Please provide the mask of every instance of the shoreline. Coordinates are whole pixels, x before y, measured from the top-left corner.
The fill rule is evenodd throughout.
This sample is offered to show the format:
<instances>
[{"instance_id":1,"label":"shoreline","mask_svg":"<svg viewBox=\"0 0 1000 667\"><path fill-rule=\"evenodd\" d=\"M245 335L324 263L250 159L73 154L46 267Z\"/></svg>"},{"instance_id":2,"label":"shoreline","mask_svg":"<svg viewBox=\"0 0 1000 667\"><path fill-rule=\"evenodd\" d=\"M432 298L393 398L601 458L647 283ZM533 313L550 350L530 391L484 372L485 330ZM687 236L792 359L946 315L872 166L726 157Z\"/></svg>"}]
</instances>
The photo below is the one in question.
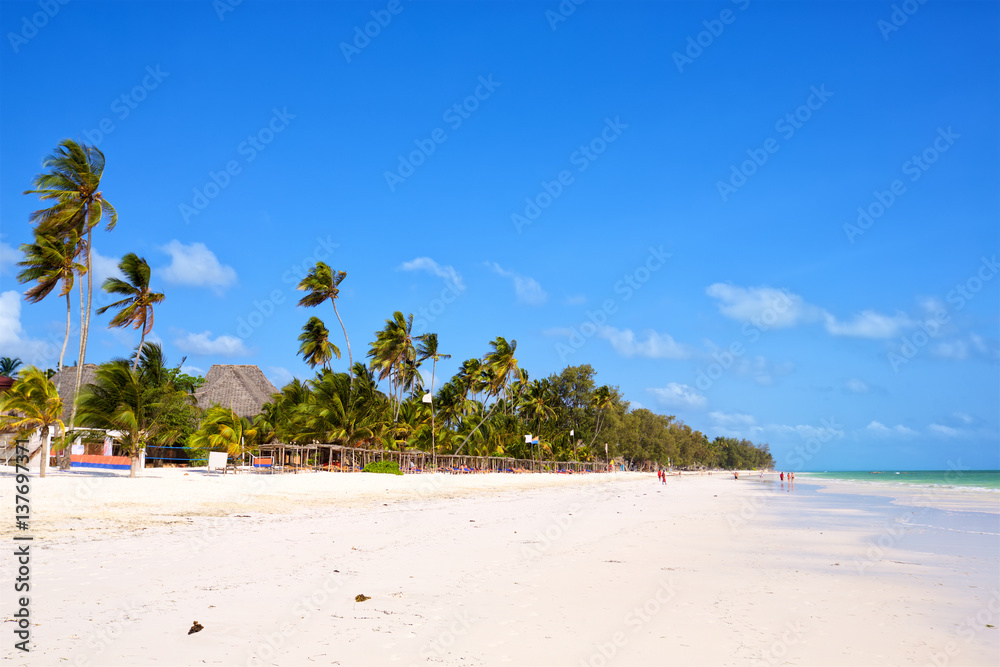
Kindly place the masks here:
<instances>
[{"instance_id":1,"label":"shoreline","mask_svg":"<svg viewBox=\"0 0 1000 667\"><path fill-rule=\"evenodd\" d=\"M918 508L863 494L826 492L801 478L790 492L766 481L691 474L659 483L652 472L579 475L283 475L194 477L86 478L69 474L31 481L37 516L35 551L31 664L108 665L295 665L302 664L387 665L719 665L730 664L801 665L996 664L1000 624L997 536L964 533L949 554L926 549L925 539L938 540L938 509L912 520ZM10 636L11 596L3 595L4 634ZM0 503L10 500L11 480L0 474ZM9 587L12 559L5 549L0 568ZM6 642L3 656L22 664ZM206 629L186 635L194 619Z\"/></svg>"}]
</instances>

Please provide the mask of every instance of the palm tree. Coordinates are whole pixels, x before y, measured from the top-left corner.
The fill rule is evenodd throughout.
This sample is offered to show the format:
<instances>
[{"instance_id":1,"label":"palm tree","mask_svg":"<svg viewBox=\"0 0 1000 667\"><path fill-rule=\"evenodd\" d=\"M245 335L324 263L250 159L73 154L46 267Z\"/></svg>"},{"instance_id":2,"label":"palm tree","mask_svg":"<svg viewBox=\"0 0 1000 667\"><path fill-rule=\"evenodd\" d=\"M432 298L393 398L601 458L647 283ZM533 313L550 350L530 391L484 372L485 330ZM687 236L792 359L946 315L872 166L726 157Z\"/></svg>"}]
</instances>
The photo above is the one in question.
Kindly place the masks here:
<instances>
[{"instance_id":1,"label":"palm tree","mask_svg":"<svg viewBox=\"0 0 1000 667\"><path fill-rule=\"evenodd\" d=\"M339 285L346 276L346 272L333 270L323 262L317 262L315 266L310 269L306 276L299 284L297 289L309 292L299 302L298 306L315 307L329 299L333 305L335 313L342 327L349 354L350 376L353 382L353 359L349 339L337 307L336 301L339 295Z\"/></svg>"},{"instance_id":2,"label":"palm tree","mask_svg":"<svg viewBox=\"0 0 1000 667\"><path fill-rule=\"evenodd\" d=\"M182 430L170 420L164 419L164 415L181 401L190 401L190 396L169 385L157 386L143 367L134 370L126 359L116 359L98 367L94 384L88 384L78 399L77 425L119 432L118 440L131 460L130 478L136 476L139 457L147 446L167 446L179 438Z\"/></svg>"},{"instance_id":3,"label":"palm tree","mask_svg":"<svg viewBox=\"0 0 1000 667\"><path fill-rule=\"evenodd\" d=\"M522 418L534 421L533 433L538 437L541 444L540 430L542 422L547 422L556 417L556 412L553 406L558 399L548 379L534 380L526 386L524 404L522 408ZM539 444L539 453L541 445Z\"/></svg>"},{"instance_id":4,"label":"palm tree","mask_svg":"<svg viewBox=\"0 0 1000 667\"><path fill-rule=\"evenodd\" d=\"M2 357L0 360L0 376L15 378L18 373L17 369L22 365L23 361L19 358Z\"/></svg>"},{"instance_id":5,"label":"palm tree","mask_svg":"<svg viewBox=\"0 0 1000 667\"><path fill-rule=\"evenodd\" d=\"M188 446L197 451L226 451L231 457L242 457L245 451L245 440L254 440L256 433L249 419L238 416L232 409L213 404L206 412L197 431L188 438Z\"/></svg>"},{"instance_id":6,"label":"palm tree","mask_svg":"<svg viewBox=\"0 0 1000 667\"><path fill-rule=\"evenodd\" d=\"M507 386L508 381L515 375L519 376L517 360L514 356L517 344L516 339L509 342L502 337L498 337L490 343L493 350L484 357L484 364L487 370L488 382L486 401L491 397L497 397ZM468 434L459 447L455 454L460 453L465 444L478 430L494 411L500 402L495 400L490 409L480 421L478 425Z\"/></svg>"},{"instance_id":7,"label":"palm tree","mask_svg":"<svg viewBox=\"0 0 1000 667\"><path fill-rule=\"evenodd\" d=\"M372 343L368 356L372 358L371 366L380 381L388 377L390 385L390 394L394 402L394 422L398 419L399 406L403 389L408 387L412 389L416 382L416 352L413 345L412 330L413 314L405 318L400 311L396 311L391 319L386 320L386 326L376 334L376 340Z\"/></svg>"},{"instance_id":8,"label":"palm tree","mask_svg":"<svg viewBox=\"0 0 1000 667\"><path fill-rule=\"evenodd\" d=\"M384 395L378 392L374 384L366 381L359 375L355 382L347 374L325 371L309 384L312 390L308 399L297 407L299 438L308 442L339 443L348 446L359 446L376 438L380 428L387 420L387 402Z\"/></svg>"},{"instance_id":9,"label":"palm tree","mask_svg":"<svg viewBox=\"0 0 1000 667\"><path fill-rule=\"evenodd\" d=\"M79 251L77 255L84 254L87 279L87 297L85 310L81 313L80 343L74 396L79 395L89 330L93 287L92 254L92 232L107 212L106 232L112 230L117 223L117 213L112 205L104 199L99 188L105 165L105 155L96 147L65 139L42 163L47 171L36 176L33 182L34 189L25 191L24 194L38 194L41 200L52 200L51 207L33 212L30 219L36 225L36 233L66 237L75 232ZM75 421L76 407L75 401L71 409L70 423ZM81 306L83 300L81 283Z\"/></svg>"},{"instance_id":10,"label":"palm tree","mask_svg":"<svg viewBox=\"0 0 1000 667\"><path fill-rule=\"evenodd\" d=\"M25 299L30 303L37 303L49 295L58 284L63 283L59 295L66 298L67 312L65 336L58 363L57 370L61 371L71 329L71 303L70 294L74 285L75 274L83 275L87 273L87 267L77 261L80 251L80 237L75 229L69 229L64 236L36 233L34 244L23 244L20 248L25 258L17 265L25 268L17 275L17 280L21 283L35 282L36 284L25 292Z\"/></svg>"},{"instance_id":11,"label":"palm tree","mask_svg":"<svg viewBox=\"0 0 1000 667\"><path fill-rule=\"evenodd\" d=\"M329 370L329 361L334 356L340 360L341 353L338 347L329 341L329 332L322 320L313 315L303 327L303 331L297 339L301 342L299 353L310 367L314 368L318 365Z\"/></svg>"},{"instance_id":12,"label":"palm tree","mask_svg":"<svg viewBox=\"0 0 1000 667\"><path fill-rule=\"evenodd\" d=\"M595 422L595 433L588 447L592 447L598 436L602 427L606 421L606 412L614 407L616 396L607 385L603 385L596 390L592 400L591 407L596 411Z\"/></svg>"},{"instance_id":13,"label":"palm tree","mask_svg":"<svg viewBox=\"0 0 1000 667\"><path fill-rule=\"evenodd\" d=\"M153 306L164 301L164 294L152 292L149 287L150 269L145 259L139 257L133 253L127 253L118 265L127 280L114 277L107 278L101 287L110 294L125 295L125 298L96 310L98 315L102 314L112 308L120 309L110 322L108 327L125 327L129 325L142 331L138 350L133 363L133 371L137 367L145 338L152 329L154 321Z\"/></svg>"},{"instance_id":14,"label":"palm tree","mask_svg":"<svg viewBox=\"0 0 1000 667\"><path fill-rule=\"evenodd\" d=\"M473 358L462 362L460 369L457 374L457 384L463 388L466 399L471 392L475 400L479 392L485 388L482 376L483 368L482 360Z\"/></svg>"},{"instance_id":15,"label":"palm tree","mask_svg":"<svg viewBox=\"0 0 1000 667\"><path fill-rule=\"evenodd\" d=\"M0 413L4 413L0 418L0 432L29 432L40 429L41 441L41 452L39 473L40 477L45 478L49 454L51 428L57 426L65 434L65 426L61 418L63 411L63 403L54 385L44 372L33 366L25 369L10 391L0 396Z\"/></svg>"},{"instance_id":16,"label":"palm tree","mask_svg":"<svg viewBox=\"0 0 1000 667\"><path fill-rule=\"evenodd\" d=\"M438 348L438 338L436 333L428 333L417 337L419 342L417 350L417 357L419 361L423 361L429 358L432 359L432 373L430 393L431 428L432 450L432 464L436 469L436 449L433 396L434 392L434 383L436 376L436 362L441 359L450 359L451 355L439 353Z\"/></svg>"},{"instance_id":17,"label":"palm tree","mask_svg":"<svg viewBox=\"0 0 1000 667\"><path fill-rule=\"evenodd\" d=\"M438 412L447 426L452 428L456 426L463 415L467 413L470 402L452 380L444 384L438 392L437 399L437 406Z\"/></svg>"}]
</instances>

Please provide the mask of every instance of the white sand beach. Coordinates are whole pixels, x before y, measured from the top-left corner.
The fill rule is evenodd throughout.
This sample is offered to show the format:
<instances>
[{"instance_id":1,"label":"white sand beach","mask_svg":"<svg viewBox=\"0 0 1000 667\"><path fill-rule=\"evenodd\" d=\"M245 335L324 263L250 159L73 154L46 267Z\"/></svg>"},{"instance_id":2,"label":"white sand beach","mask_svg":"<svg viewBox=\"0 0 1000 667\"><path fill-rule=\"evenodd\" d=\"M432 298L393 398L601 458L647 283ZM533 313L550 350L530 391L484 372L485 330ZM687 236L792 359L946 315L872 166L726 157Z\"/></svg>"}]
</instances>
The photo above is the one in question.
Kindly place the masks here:
<instances>
[{"instance_id":1,"label":"white sand beach","mask_svg":"<svg viewBox=\"0 0 1000 667\"><path fill-rule=\"evenodd\" d=\"M32 479L31 652L13 650L13 521L3 521L3 660L18 665L692 665L995 665L1000 654L1000 616L998 502L981 494L961 512L952 498L946 509L921 512L920 507L830 486L824 493L802 481L790 492L774 478L684 475L661 486L654 475L411 475L331 474L206 476L202 470L157 469L132 480L119 474L59 473ZM7 471L0 475L0 505L12 508L14 480ZM188 635L194 620L205 629Z\"/></svg>"}]
</instances>

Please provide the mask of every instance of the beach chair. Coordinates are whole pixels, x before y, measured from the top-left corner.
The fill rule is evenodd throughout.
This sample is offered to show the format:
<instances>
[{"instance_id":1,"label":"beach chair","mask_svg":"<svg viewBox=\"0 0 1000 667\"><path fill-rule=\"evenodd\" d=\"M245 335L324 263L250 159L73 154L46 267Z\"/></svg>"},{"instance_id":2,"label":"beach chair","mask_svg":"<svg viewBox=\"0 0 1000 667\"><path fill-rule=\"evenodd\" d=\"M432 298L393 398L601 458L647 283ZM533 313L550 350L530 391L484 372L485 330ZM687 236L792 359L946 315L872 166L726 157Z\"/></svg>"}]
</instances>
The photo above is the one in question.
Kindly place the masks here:
<instances>
[{"instance_id":1,"label":"beach chair","mask_svg":"<svg viewBox=\"0 0 1000 667\"><path fill-rule=\"evenodd\" d=\"M207 467L209 475L214 470L222 470L225 475L228 469L228 453L211 451L212 452L208 452L208 463Z\"/></svg>"}]
</instances>

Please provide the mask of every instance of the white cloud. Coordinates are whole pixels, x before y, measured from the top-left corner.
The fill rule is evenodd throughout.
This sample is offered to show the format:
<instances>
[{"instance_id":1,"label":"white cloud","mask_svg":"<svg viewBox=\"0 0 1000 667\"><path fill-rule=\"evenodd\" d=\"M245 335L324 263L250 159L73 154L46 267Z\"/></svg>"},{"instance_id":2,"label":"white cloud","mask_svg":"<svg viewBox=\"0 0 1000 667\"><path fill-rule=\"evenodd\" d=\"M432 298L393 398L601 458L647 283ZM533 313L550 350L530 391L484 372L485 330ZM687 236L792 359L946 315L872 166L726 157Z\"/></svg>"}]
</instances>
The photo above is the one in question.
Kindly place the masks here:
<instances>
[{"instance_id":1,"label":"white cloud","mask_svg":"<svg viewBox=\"0 0 1000 667\"><path fill-rule=\"evenodd\" d=\"M768 435L782 437L795 436L804 440L817 439L820 443L825 443L832 439L843 435L843 430L832 426L797 425L770 424L762 426L755 426L750 429L755 436Z\"/></svg>"},{"instance_id":2,"label":"white cloud","mask_svg":"<svg viewBox=\"0 0 1000 667\"><path fill-rule=\"evenodd\" d=\"M763 286L746 288L724 283L715 283L706 289L707 294L718 301L719 312L729 318L743 322L751 322L763 329L784 328L803 323L822 321L828 333L837 336L877 339L884 339L896 336L904 329L915 326L916 322L902 312L891 316L866 309L847 321L841 321L823 308L806 303L802 297L788 291ZM922 306L926 308L937 304L925 301Z\"/></svg>"},{"instance_id":3,"label":"white cloud","mask_svg":"<svg viewBox=\"0 0 1000 667\"><path fill-rule=\"evenodd\" d=\"M870 310L866 310L856 316L849 322L840 322L832 314L825 313L825 328L831 335L875 339L882 339L896 337L903 329L913 326L914 322L906 314L898 313L892 317Z\"/></svg>"},{"instance_id":4,"label":"white cloud","mask_svg":"<svg viewBox=\"0 0 1000 667\"><path fill-rule=\"evenodd\" d=\"M663 406L674 408L685 408L701 410L707 407L708 402L706 397L698 392L695 388L685 384L672 382L663 388L647 388L648 392L652 393Z\"/></svg>"},{"instance_id":5,"label":"white cloud","mask_svg":"<svg viewBox=\"0 0 1000 667\"><path fill-rule=\"evenodd\" d=\"M91 254L91 264L94 277L95 297L96 299L96 293L107 278L114 277L124 280L124 276L118 267L120 259L101 255L95 248Z\"/></svg>"},{"instance_id":6,"label":"white cloud","mask_svg":"<svg viewBox=\"0 0 1000 667\"><path fill-rule=\"evenodd\" d=\"M721 313L725 316L738 321L747 322L752 321L768 328L782 328L792 326L802 321L811 321L819 315L818 309L805 303L801 297L787 291L766 287L745 288L723 283L716 283L705 289L708 295L720 302L718 306Z\"/></svg>"},{"instance_id":7,"label":"white cloud","mask_svg":"<svg viewBox=\"0 0 1000 667\"><path fill-rule=\"evenodd\" d=\"M710 421L709 431L716 435L727 437L745 437L752 434L753 429L756 424L756 419L751 415L743 413L727 413L720 411L713 411L708 414Z\"/></svg>"},{"instance_id":8,"label":"white cloud","mask_svg":"<svg viewBox=\"0 0 1000 667\"><path fill-rule=\"evenodd\" d=\"M58 341L49 341L37 340L27 337L20 320L22 295L18 291L10 290L0 293L0 349L3 355L21 359L25 365L33 365L43 368L57 364L63 338L60 334Z\"/></svg>"},{"instance_id":9,"label":"white cloud","mask_svg":"<svg viewBox=\"0 0 1000 667\"><path fill-rule=\"evenodd\" d=\"M1000 352L995 345L987 342L982 336L973 333L968 335L968 340L962 339L956 339L940 342L931 347L931 353L938 358L956 361L962 361L976 356L993 360L1000 358Z\"/></svg>"},{"instance_id":10,"label":"white cloud","mask_svg":"<svg viewBox=\"0 0 1000 667\"><path fill-rule=\"evenodd\" d=\"M937 344L931 348L933 354L938 357L953 360L964 360L968 358L969 354L969 349L965 341L959 340L943 342Z\"/></svg>"},{"instance_id":11,"label":"white cloud","mask_svg":"<svg viewBox=\"0 0 1000 667\"><path fill-rule=\"evenodd\" d=\"M505 270L497 262L486 262L486 265L499 275L512 280L517 298L517 301L529 305L538 306L542 305L547 301L548 295L535 279Z\"/></svg>"},{"instance_id":12,"label":"white cloud","mask_svg":"<svg viewBox=\"0 0 1000 667\"><path fill-rule=\"evenodd\" d=\"M405 262L399 266L397 270L412 271L425 271L442 278L453 285L459 291L463 291L465 287L462 277L451 265L440 265L432 259L428 257L419 257L409 261Z\"/></svg>"},{"instance_id":13,"label":"white cloud","mask_svg":"<svg viewBox=\"0 0 1000 667\"><path fill-rule=\"evenodd\" d=\"M947 307L945 303L934 297L928 297L920 299L919 304L929 318L938 319L939 314L943 312L947 313Z\"/></svg>"},{"instance_id":14,"label":"white cloud","mask_svg":"<svg viewBox=\"0 0 1000 667\"><path fill-rule=\"evenodd\" d=\"M197 242L186 245L177 240L173 240L160 248L171 256L171 264L161 270L164 280L173 284L198 287L204 286L212 288L216 294L221 294L225 288L235 283L237 278L236 271L230 266L221 264L215 255L205 244Z\"/></svg>"},{"instance_id":15,"label":"white cloud","mask_svg":"<svg viewBox=\"0 0 1000 667\"><path fill-rule=\"evenodd\" d=\"M625 357L634 357L680 359L687 358L691 355L691 351L688 347L676 342L669 334L661 334L651 330L645 332L646 340L639 340L631 329L620 330L610 326L603 326L598 329L597 335L609 341L615 350Z\"/></svg>"},{"instance_id":16,"label":"white cloud","mask_svg":"<svg viewBox=\"0 0 1000 667\"><path fill-rule=\"evenodd\" d=\"M888 436L892 435L901 436L912 436L917 435L917 431L914 430L900 424L890 428L878 421L873 420L866 426L866 430L881 436Z\"/></svg>"},{"instance_id":17,"label":"white cloud","mask_svg":"<svg viewBox=\"0 0 1000 667\"><path fill-rule=\"evenodd\" d=\"M196 366L186 364L180 367L181 372L193 376L204 376L206 371Z\"/></svg>"},{"instance_id":18,"label":"white cloud","mask_svg":"<svg viewBox=\"0 0 1000 667\"><path fill-rule=\"evenodd\" d=\"M974 422L974 418L968 414L963 412L954 412L953 416L964 424L969 425Z\"/></svg>"},{"instance_id":19,"label":"white cloud","mask_svg":"<svg viewBox=\"0 0 1000 667\"><path fill-rule=\"evenodd\" d=\"M870 386L862 380L857 378L850 378L845 383L845 388L852 393L862 394L870 392L871 390Z\"/></svg>"},{"instance_id":20,"label":"white cloud","mask_svg":"<svg viewBox=\"0 0 1000 667\"><path fill-rule=\"evenodd\" d=\"M184 336L175 339L174 344L182 351L190 354L229 357L245 355L249 352L244 347L242 339L231 335L221 335L212 340L210 330L202 333L189 333Z\"/></svg>"},{"instance_id":21,"label":"white cloud","mask_svg":"<svg viewBox=\"0 0 1000 667\"><path fill-rule=\"evenodd\" d=\"M21 260L21 255L19 251L5 242L0 241L0 275L12 274L16 272L16 263Z\"/></svg>"},{"instance_id":22,"label":"white cloud","mask_svg":"<svg viewBox=\"0 0 1000 667\"><path fill-rule=\"evenodd\" d=\"M929 426L929 430L940 435L947 437L955 437L961 434L961 430L935 423L933 423Z\"/></svg>"}]
</instances>

